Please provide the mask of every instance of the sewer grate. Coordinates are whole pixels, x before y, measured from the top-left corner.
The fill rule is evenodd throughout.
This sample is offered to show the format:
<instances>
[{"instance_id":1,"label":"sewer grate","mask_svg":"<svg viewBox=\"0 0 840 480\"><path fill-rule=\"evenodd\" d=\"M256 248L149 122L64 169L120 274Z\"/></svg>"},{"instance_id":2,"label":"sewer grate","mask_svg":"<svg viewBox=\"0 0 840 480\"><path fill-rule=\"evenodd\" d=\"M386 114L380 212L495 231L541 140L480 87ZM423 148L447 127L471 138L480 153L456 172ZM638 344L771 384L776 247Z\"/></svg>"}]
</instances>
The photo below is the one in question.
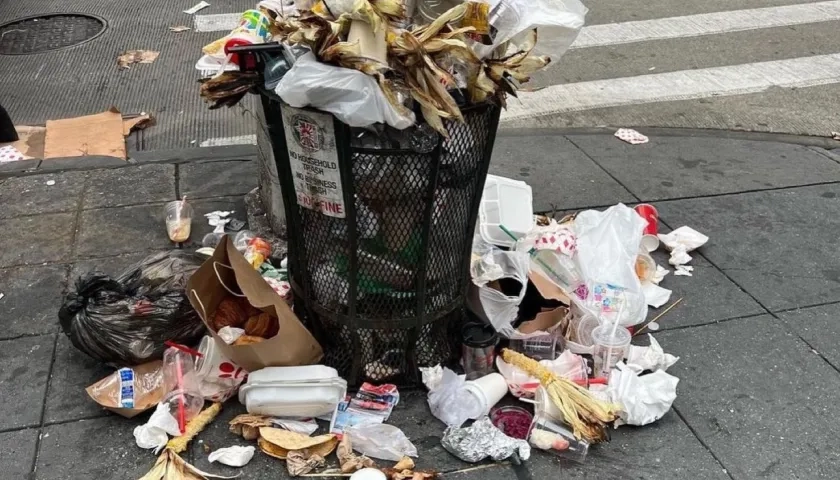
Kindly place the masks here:
<instances>
[{"instance_id":1,"label":"sewer grate","mask_svg":"<svg viewBox=\"0 0 840 480\"><path fill-rule=\"evenodd\" d=\"M103 33L107 26L107 22L102 18L87 14L58 13L53 14L25 17L0 24L0 55L26 55L51 51L78 45L94 39Z\"/></svg>"}]
</instances>

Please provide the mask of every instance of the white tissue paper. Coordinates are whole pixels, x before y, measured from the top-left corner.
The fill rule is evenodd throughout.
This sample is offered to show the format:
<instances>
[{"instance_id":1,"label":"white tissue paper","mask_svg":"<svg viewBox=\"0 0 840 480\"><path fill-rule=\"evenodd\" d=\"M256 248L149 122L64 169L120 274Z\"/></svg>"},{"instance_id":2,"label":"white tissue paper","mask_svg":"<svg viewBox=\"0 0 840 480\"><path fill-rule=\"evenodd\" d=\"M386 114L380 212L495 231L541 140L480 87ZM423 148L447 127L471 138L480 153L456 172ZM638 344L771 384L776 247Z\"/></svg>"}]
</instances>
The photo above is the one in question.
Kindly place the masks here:
<instances>
[{"instance_id":1,"label":"white tissue paper","mask_svg":"<svg viewBox=\"0 0 840 480\"><path fill-rule=\"evenodd\" d=\"M423 383L429 391L437 389L442 381L443 373L443 368L439 364L433 367L420 367L421 377Z\"/></svg>"},{"instance_id":2,"label":"white tissue paper","mask_svg":"<svg viewBox=\"0 0 840 480\"><path fill-rule=\"evenodd\" d=\"M694 267L686 265L679 265L675 267L674 275L679 276L693 276L691 272L693 272L694 268Z\"/></svg>"},{"instance_id":3,"label":"white tissue paper","mask_svg":"<svg viewBox=\"0 0 840 480\"><path fill-rule=\"evenodd\" d=\"M641 290L645 297L646 303L653 308L658 308L667 303L670 298L672 291L659 286L652 282L641 282Z\"/></svg>"},{"instance_id":4,"label":"white tissue paper","mask_svg":"<svg viewBox=\"0 0 840 480\"><path fill-rule=\"evenodd\" d=\"M306 435L310 435L318 429L318 425L315 419L300 420L281 418L272 418L271 422L275 425L286 430Z\"/></svg>"},{"instance_id":5,"label":"white tissue paper","mask_svg":"<svg viewBox=\"0 0 840 480\"><path fill-rule=\"evenodd\" d=\"M620 362L611 374L608 389L606 393L610 401L622 405L620 416L615 423L616 428L623 424L641 426L655 422L667 413L676 397L676 389L679 379L661 370L642 376L627 367L624 363Z\"/></svg>"},{"instance_id":6,"label":"white tissue paper","mask_svg":"<svg viewBox=\"0 0 840 480\"><path fill-rule=\"evenodd\" d=\"M211 463L216 462L233 467L242 467L248 464L255 454L255 446L232 446L215 450L208 455L208 461Z\"/></svg>"},{"instance_id":7,"label":"white tissue paper","mask_svg":"<svg viewBox=\"0 0 840 480\"><path fill-rule=\"evenodd\" d=\"M687 226L682 226L667 234L658 234L660 240L671 252L669 263L674 266L687 264L691 259L690 252L705 244L710 238Z\"/></svg>"},{"instance_id":8,"label":"white tissue paper","mask_svg":"<svg viewBox=\"0 0 840 480\"><path fill-rule=\"evenodd\" d=\"M176 419L171 415L168 405L159 403L151 416L145 425L137 426L133 431L136 443L140 448L147 449L154 449L156 455L165 446L169 439L168 435L177 436L181 433Z\"/></svg>"},{"instance_id":9,"label":"white tissue paper","mask_svg":"<svg viewBox=\"0 0 840 480\"><path fill-rule=\"evenodd\" d=\"M664 278L664 277L670 273L670 271L666 269L659 265L657 265L656 271L653 278L651 282L658 285Z\"/></svg>"},{"instance_id":10,"label":"white tissue paper","mask_svg":"<svg viewBox=\"0 0 840 480\"><path fill-rule=\"evenodd\" d=\"M648 334L650 345L646 347L631 345L627 356L626 365L631 369L639 373L645 370L649 370L653 371L660 370L666 370L677 362L680 358L664 352L661 346L652 335Z\"/></svg>"},{"instance_id":11,"label":"white tissue paper","mask_svg":"<svg viewBox=\"0 0 840 480\"><path fill-rule=\"evenodd\" d=\"M220 328L217 333L222 340L228 345L232 344L241 336L245 333L244 329L228 326Z\"/></svg>"}]
</instances>

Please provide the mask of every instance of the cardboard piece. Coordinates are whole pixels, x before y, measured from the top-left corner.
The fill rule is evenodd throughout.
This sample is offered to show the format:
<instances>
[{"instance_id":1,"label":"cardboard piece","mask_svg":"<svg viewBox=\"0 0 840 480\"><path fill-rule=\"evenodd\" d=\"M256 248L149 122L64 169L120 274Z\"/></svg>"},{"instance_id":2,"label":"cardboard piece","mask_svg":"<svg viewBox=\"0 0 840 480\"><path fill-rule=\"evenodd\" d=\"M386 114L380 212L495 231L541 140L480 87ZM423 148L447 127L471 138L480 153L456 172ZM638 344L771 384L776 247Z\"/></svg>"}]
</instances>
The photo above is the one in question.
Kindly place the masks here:
<instances>
[{"instance_id":1,"label":"cardboard piece","mask_svg":"<svg viewBox=\"0 0 840 480\"><path fill-rule=\"evenodd\" d=\"M205 324L223 355L249 372L255 371L268 366L289 366L310 365L319 362L324 355L321 347L312 335L303 325L287 304L234 247L231 239L226 234L217 246L213 254L188 280L186 289L191 304ZM273 337L258 343L245 345L227 345L213 329L209 322L221 300L233 293L245 296L253 306L277 317L280 324L279 332Z\"/></svg>"},{"instance_id":2,"label":"cardboard piece","mask_svg":"<svg viewBox=\"0 0 840 480\"><path fill-rule=\"evenodd\" d=\"M141 130L154 124L154 118L150 115L144 112L137 115L127 116L123 117L123 136L128 137L134 129Z\"/></svg>"},{"instance_id":3,"label":"cardboard piece","mask_svg":"<svg viewBox=\"0 0 840 480\"><path fill-rule=\"evenodd\" d=\"M162 364L161 359L133 367L135 375L135 408L123 408L118 405L120 385L117 371L86 388L88 395L97 403L103 407L126 418L131 418L143 412L156 406L164 395Z\"/></svg>"},{"instance_id":4,"label":"cardboard piece","mask_svg":"<svg viewBox=\"0 0 840 480\"><path fill-rule=\"evenodd\" d=\"M116 108L112 107L108 110L98 114L59 120L49 120L46 124L46 133L44 149L44 158L89 156L94 155L109 156L126 159L126 149L122 116Z\"/></svg>"},{"instance_id":5,"label":"cardboard piece","mask_svg":"<svg viewBox=\"0 0 840 480\"><path fill-rule=\"evenodd\" d=\"M528 272L528 277L531 282L537 289L544 299L549 300L557 300L568 305L571 301L567 294L559 287L541 273L533 269Z\"/></svg>"},{"instance_id":6,"label":"cardboard piece","mask_svg":"<svg viewBox=\"0 0 840 480\"><path fill-rule=\"evenodd\" d=\"M569 311L567 307L561 306L556 308L539 313L533 320L523 322L516 330L520 333L526 335L539 332L550 332L559 326L563 328L562 322L566 319Z\"/></svg>"}]
</instances>

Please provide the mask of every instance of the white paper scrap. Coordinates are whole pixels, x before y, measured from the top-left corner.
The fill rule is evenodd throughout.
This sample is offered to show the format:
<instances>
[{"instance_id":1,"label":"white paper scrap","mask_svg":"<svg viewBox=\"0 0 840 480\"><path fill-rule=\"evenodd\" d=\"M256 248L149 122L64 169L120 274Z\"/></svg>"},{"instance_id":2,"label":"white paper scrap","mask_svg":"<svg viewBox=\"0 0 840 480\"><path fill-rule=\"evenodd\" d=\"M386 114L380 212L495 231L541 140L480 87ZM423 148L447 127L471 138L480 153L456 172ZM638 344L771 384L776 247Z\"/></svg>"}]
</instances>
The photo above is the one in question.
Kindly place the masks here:
<instances>
[{"instance_id":1,"label":"white paper scrap","mask_svg":"<svg viewBox=\"0 0 840 480\"><path fill-rule=\"evenodd\" d=\"M232 446L215 450L208 455L208 461L211 463L216 462L233 467L242 467L248 464L255 454L255 446Z\"/></svg>"},{"instance_id":2,"label":"white paper scrap","mask_svg":"<svg viewBox=\"0 0 840 480\"><path fill-rule=\"evenodd\" d=\"M210 6L210 4L205 1L201 1L201 2L197 4L189 9L183 11L183 13L189 14L192 15L206 7Z\"/></svg>"}]
</instances>

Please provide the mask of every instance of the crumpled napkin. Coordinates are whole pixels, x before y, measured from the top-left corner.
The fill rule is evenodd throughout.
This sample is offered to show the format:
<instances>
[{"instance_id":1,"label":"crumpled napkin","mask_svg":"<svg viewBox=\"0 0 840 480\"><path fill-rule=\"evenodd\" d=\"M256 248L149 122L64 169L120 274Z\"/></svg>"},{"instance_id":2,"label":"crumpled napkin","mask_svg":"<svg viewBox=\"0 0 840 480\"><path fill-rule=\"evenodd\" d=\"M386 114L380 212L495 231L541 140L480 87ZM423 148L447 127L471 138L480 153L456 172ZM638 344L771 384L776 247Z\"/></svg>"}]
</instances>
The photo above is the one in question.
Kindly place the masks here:
<instances>
[{"instance_id":1,"label":"crumpled napkin","mask_svg":"<svg viewBox=\"0 0 840 480\"><path fill-rule=\"evenodd\" d=\"M627 357L626 363L627 367L639 373L645 370L649 370L653 371L660 370L666 370L677 362L680 358L667 353L665 353L658 341L652 335L648 334L650 345L646 347L631 345Z\"/></svg>"},{"instance_id":2,"label":"crumpled napkin","mask_svg":"<svg viewBox=\"0 0 840 480\"><path fill-rule=\"evenodd\" d=\"M170 439L168 435L177 436L181 434L177 421L171 414L167 405L160 402L146 424L136 427L133 432L137 446L144 449L154 449L154 453L158 454Z\"/></svg>"},{"instance_id":3,"label":"crumpled napkin","mask_svg":"<svg viewBox=\"0 0 840 480\"><path fill-rule=\"evenodd\" d=\"M661 370L646 375L640 376L621 361L612 371L608 389L604 393L612 403L616 403L623 406L615 423L616 428L623 424L641 426L655 422L667 413L676 398L676 389L679 379Z\"/></svg>"},{"instance_id":4,"label":"crumpled napkin","mask_svg":"<svg viewBox=\"0 0 840 480\"><path fill-rule=\"evenodd\" d=\"M668 262L673 266L683 265L691 261L692 257L688 253L695 250L707 242L710 238L687 226L682 226L667 234L658 234L660 240L672 252Z\"/></svg>"},{"instance_id":5,"label":"crumpled napkin","mask_svg":"<svg viewBox=\"0 0 840 480\"><path fill-rule=\"evenodd\" d=\"M255 446L232 446L215 450L208 455L208 461L212 463L217 461L222 464L233 467L242 467L248 464L255 454Z\"/></svg>"},{"instance_id":6,"label":"crumpled napkin","mask_svg":"<svg viewBox=\"0 0 840 480\"><path fill-rule=\"evenodd\" d=\"M245 333L244 329L229 326L225 326L218 330L217 334L225 343L229 345L233 343L241 336Z\"/></svg>"}]
</instances>

